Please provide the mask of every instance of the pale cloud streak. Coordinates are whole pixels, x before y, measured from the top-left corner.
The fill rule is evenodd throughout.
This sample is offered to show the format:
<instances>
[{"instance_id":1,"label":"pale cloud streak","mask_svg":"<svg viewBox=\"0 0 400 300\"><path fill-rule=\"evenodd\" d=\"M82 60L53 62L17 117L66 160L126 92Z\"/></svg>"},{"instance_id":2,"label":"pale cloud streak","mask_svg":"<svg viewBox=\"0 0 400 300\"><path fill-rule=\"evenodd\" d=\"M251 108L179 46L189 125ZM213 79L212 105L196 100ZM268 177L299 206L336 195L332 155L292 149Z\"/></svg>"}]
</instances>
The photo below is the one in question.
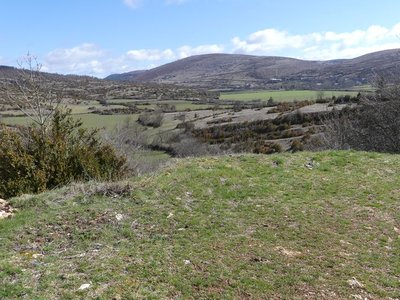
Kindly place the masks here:
<instances>
[{"instance_id":1,"label":"pale cloud streak","mask_svg":"<svg viewBox=\"0 0 400 300\"><path fill-rule=\"evenodd\" d=\"M166 0L166 4L171 5L179 5L187 2L190 0Z\"/></svg>"},{"instance_id":2,"label":"pale cloud streak","mask_svg":"<svg viewBox=\"0 0 400 300\"><path fill-rule=\"evenodd\" d=\"M141 49L137 50L131 50L126 53L127 58L137 61L155 61L166 60L175 59L175 53L170 49L161 50L157 49Z\"/></svg>"},{"instance_id":3,"label":"pale cloud streak","mask_svg":"<svg viewBox=\"0 0 400 300\"><path fill-rule=\"evenodd\" d=\"M132 9L135 9L140 6L140 5L142 1L140 0L123 0L123 3L127 6Z\"/></svg>"},{"instance_id":4,"label":"pale cloud streak","mask_svg":"<svg viewBox=\"0 0 400 300\"><path fill-rule=\"evenodd\" d=\"M123 4L132 9L135 9L139 7L144 4L145 1L148 1L146 0L122 0ZM169 5L180 5L188 2L191 0L164 0L164 4Z\"/></svg>"}]
</instances>

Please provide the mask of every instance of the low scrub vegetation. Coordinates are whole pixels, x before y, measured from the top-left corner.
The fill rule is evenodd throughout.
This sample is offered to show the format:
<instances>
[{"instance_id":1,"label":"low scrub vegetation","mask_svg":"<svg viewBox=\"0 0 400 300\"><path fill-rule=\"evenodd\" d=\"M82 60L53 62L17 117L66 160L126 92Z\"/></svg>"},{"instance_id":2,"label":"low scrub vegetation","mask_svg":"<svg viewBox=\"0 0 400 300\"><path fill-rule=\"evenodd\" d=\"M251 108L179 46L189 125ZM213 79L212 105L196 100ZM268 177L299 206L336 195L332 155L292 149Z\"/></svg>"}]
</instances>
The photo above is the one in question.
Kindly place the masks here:
<instances>
[{"instance_id":1,"label":"low scrub vegetation","mask_svg":"<svg viewBox=\"0 0 400 300\"><path fill-rule=\"evenodd\" d=\"M334 111L325 122L325 133L322 144L329 149L352 149L368 151L372 151L396 153L400 153L400 85L392 85L390 86L380 86L376 91L375 95L371 95L360 98L357 105L351 106L341 111ZM352 101L350 97L349 101Z\"/></svg>"},{"instance_id":2,"label":"low scrub vegetation","mask_svg":"<svg viewBox=\"0 0 400 300\"><path fill-rule=\"evenodd\" d=\"M61 186L74 181L101 180L108 180L120 178L124 172L125 159L118 156L112 147L101 142L96 131L89 131L81 128L82 122L71 119L70 112L57 110L54 115L46 130L37 126L27 127L10 128L3 126L0 130L0 197L6 198L25 193L37 193L49 189Z\"/></svg>"},{"instance_id":3,"label":"low scrub vegetation","mask_svg":"<svg viewBox=\"0 0 400 300\"><path fill-rule=\"evenodd\" d=\"M223 149L230 149L235 152L273 153L285 150L280 143L270 142L273 140L285 139L299 137L306 135L310 132L315 133L315 129L313 126L321 124L320 114L303 114L299 112L289 113L273 120L260 120L248 122L227 124L199 129L192 130L193 135L203 142L211 144L220 144ZM299 146L296 151L303 150ZM296 128L292 125L299 125Z\"/></svg>"},{"instance_id":4,"label":"low scrub vegetation","mask_svg":"<svg viewBox=\"0 0 400 300\"><path fill-rule=\"evenodd\" d=\"M163 114L162 110L157 110L153 111L146 111L139 115L138 121L140 125L154 127L156 128L161 126L162 124L164 114Z\"/></svg>"},{"instance_id":5,"label":"low scrub vegetation","mask_svg":"<svg viewBox=\"0 0 400 300\"><path fill-rule=\"evenodd\" d=\"M311 101L306 100L304 101L299 101L301 102L296 101L292 102L286 102L278 103L277 106L268 111L270 113L282 113L296 110L302 107L307 106L313 104L313 102Z\"/></svg>"}]
</instances>

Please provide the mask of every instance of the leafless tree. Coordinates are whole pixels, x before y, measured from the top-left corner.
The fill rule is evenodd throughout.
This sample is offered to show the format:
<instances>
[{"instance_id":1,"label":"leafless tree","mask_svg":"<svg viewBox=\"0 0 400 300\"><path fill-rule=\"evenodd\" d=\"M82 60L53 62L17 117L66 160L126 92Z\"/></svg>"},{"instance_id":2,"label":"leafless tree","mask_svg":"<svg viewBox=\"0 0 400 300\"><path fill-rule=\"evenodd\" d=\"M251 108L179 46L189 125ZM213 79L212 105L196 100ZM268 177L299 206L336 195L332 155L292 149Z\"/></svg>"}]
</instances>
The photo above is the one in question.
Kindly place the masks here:
<instances>
[{"instance_id":1,"label":"leafless tree","mask_svg":"<svg viewBox=\"0 0 400 300\"><path fill-rule=\"evenodd\" d=\"M325 125L326 130L323 139L325 146L332 149L346 149L350 148L358 150L396 153L400 153L400 84L394 84L386 85L381 82L378 87L374 95L364 96L357 106L341 111L334 112L329 119L326 120Z\"/></svg>"},{"instance_id":2,"label":"leafless tree","mask_svg":"<svg viewBox=\"0 0 400 300\"><path fill-rule=\"evenodd\" d=\"M43 133L46 131L52 116L60 104L62 99L61 92L55 86L55 82L48 78L41 72L42 66L38 61L36 57L29 53L18 62L19 67L16 78L11 79L9 78L1 81L0 90L4 96L0 101L7 105L18 108L24 114L35 124L40 127Z\"/></svg>"}]
</instances>

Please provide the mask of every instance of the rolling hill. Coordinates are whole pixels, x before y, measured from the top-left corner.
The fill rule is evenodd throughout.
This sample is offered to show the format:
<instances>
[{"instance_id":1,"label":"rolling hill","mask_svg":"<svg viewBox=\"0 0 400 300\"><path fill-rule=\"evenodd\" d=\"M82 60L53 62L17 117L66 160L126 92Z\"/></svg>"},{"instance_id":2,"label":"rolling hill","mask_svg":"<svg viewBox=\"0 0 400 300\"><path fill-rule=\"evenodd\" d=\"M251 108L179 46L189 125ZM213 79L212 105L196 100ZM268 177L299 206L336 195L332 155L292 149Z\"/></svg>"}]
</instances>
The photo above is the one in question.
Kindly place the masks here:
<instances>
[{"instance_id":1,"label":"rolling hill","mask_svg":"<svg viewBox=\"0 0 400 300\"><path fill-rule=\"evenodd\" d=\"M55 91L61 94L65 99L90 100L115 99L178 99L182 100L193 99L206 99L216 97L214 93L210 93L206 91L187 87L172 86L163 84L141 83L129 81L117 81L105 80L90 76L72 75L65 75L53 73L39 72L38 77L43 85L46 85ZM21 79L22 71L13 67L0 65L0 100L7 99L4 89L13 81ZM136 73L141 74L136 71L126 75L131 79Z\"/></svg>"},{"instance_id":2,"label":"rolling hill","mask_svg":"<svg viewBox=\"0 0 400 300\"><path fill-rule=\"evenodd\" d=\"M392 49L368 54L352 59L346 59L323 61L310 61L284 57L239 55L235 54L210 54L188 57L150 70L111 75L105 79L114 80L174 84L195 87L227 89L260 88L314 89L319 88L331 89L336 88L347 88L357 85L369 84L378 74L388 78L400 75L400 49Z\"/></svg>"}]
</instances>

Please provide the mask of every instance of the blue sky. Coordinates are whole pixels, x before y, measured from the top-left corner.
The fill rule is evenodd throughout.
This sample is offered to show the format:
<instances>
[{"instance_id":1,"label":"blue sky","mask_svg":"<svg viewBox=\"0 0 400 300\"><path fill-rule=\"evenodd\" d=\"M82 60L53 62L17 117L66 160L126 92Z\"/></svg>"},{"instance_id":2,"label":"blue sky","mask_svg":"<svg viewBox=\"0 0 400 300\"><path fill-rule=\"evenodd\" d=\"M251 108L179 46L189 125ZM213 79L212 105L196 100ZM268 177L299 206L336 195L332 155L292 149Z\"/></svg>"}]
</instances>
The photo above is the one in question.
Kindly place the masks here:
<instances>
[{"instance_id":1,"label":"blue sky","mask_svg":"<svg viewBox=\"0 0 400 300\"><path fill-rule=\"evenodd\" d=\"M236 53L258 55L272 55L321 60L354 57L378 50L400 48L400 0L338 0L334 1L298 0L96 0L1 0L0 7L2 14L0 21L0 64L15 65L18 59L28 52L37 56L45 71L67 74L83 74L102 77L112 73L149 68L192 55L208 53Z\"/></svg>"}]
</instances>

